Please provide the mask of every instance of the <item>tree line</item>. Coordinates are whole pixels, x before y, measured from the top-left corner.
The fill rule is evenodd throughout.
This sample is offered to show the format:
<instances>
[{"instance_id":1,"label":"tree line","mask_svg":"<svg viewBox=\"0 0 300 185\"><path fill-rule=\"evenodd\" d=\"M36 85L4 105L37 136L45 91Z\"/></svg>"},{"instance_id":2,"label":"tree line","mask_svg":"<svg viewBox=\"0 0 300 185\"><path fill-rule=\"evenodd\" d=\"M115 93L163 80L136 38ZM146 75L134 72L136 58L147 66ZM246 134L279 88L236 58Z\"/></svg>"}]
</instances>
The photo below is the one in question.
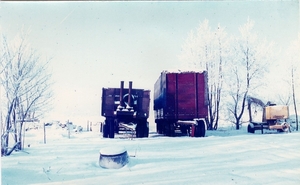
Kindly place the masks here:
<instances>
[{"instance_id":1,"label":"tree line","mask_svg":"<svg viewBox=\"0 0 300 185\"><path fill-rule=\"evenodd\" d=\"M182 47L182 51L179 58L183 66L194 69L206 70L208 73L208 105L209 109L208 126L210 130L217 129L222 114L224 119L233 123L238 130L245 121L244 118L247 105L247 99L251 96L261 97L268 91L268 87L266 77L270 72L270 66L275 65L277 51L275 48L276 44L265 39L259 38L257 33L254 30L255 22L248 18L247 22L238 28L239 32L238 36L229 35L224 27L219 24L213 31L209 24L209 20L204 20L195 30L191 30ZM285 88L285 91L272 91L276 97L277 104L293 105L296 118L296 130L298 130L297 99L298 94L296 90L300 77L297 71L297 65L300 61L300 33L297 39L291 43L284 54L284 61L276 61L285 63L286 69L280 69L287 72L278 74L282 80L281 89Z\"/></svg>"}]
</instances>

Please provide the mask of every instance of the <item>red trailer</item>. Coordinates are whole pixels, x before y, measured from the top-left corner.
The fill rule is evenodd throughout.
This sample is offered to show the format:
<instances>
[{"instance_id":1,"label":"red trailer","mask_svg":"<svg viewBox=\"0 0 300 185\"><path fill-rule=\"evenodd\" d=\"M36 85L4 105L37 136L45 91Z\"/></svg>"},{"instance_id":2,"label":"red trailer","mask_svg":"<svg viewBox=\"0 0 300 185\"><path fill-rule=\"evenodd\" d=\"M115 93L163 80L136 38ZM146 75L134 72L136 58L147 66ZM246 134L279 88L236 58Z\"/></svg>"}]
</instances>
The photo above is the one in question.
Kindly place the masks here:
<instances>
[{"instance_id":1,"label":"red trailer","mask_svg":"<svg viewBox=\"0 0 300 185\"><path fill-rule=\"evenodd\" d=\"M102 88L102 104L101 115L106 118L103 127L103 137L108 138L114 138L114 134L119 132L119 128L132 129L136 133L136 137L148 137L149 131L149 125L147 121L149 114L150 94L150 90L138 89L132 89L132 83L130 80L128 88L124 88L124 81L121 81L120 88Z\"/></svg>"},{"instance_id":2,"label":"red trailer","mask_svg":"<svg viewBox=\"0 0 300 185\"><path fill-rule=\"evenodd\" d=\"M157 132L160 134L164 134L168 136L173 136L178 129L183 133L187 133L196 137L205 137L206 123L208 117L207 86L207 72L169 72L163 71L156 82L154 88L154 110Z\"/></svg>"}]
</instances>

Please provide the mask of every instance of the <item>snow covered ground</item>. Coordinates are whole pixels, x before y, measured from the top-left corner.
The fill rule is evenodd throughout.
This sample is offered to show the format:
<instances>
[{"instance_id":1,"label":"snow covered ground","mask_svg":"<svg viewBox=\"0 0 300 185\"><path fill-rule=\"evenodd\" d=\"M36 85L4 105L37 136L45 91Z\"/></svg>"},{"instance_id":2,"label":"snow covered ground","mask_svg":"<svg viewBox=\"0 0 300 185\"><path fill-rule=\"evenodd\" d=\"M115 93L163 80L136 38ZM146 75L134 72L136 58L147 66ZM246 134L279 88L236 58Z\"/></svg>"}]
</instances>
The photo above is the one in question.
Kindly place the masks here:
<instances>
[{"instance_id":1,"label":"snow covered ground","mask_svg":"<svg viewBox=\"0 0 300 185\"><path fill-rule=\"evenodd\" d=\"M300 133L296 132L280 134L267 134L261 135L259 131L254 134L248 134L244 129L237 131L230 127L221 129L217 131L208 131L205 138L193 138L185 136L172 138L159 136L152 130L149 138L134 139L132 140L121 136L114 139L102 138L101 134L95 131L78 133L72 132L69 139L67 130L58 129L53 126L46 129L47 137L45 145L44 142L43 129L26 131L25 146L24 152L13 152L11 156L1 158L1 185L28 184L72 184L82 185L105 184L109 185L114 184L197 184L273 184L281 184L285 185L300 184ZM99 167L99 152L102 147L114 146L125 147L130 157L127 165L119 169L106 169Z\"/></svg>"}]
</instances>

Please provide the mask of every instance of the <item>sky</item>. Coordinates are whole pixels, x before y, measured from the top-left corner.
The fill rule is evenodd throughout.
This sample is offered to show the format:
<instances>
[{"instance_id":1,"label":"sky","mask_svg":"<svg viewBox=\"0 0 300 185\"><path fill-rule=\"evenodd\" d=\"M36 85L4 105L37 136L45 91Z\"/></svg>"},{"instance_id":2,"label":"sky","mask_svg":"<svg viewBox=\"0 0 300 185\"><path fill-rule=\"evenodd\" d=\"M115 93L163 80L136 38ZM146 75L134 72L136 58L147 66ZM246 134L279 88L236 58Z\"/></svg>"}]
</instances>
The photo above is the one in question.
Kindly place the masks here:
<instances>
[{"instance_id":1,"label":"sky","mask_svg":"<svg viewBox=\"0 0 300 185\"><path fill-rule=\"evenodd\" d=\"M133 81L133 88L149 89L152 91L155 82L163 70L178 69L182 65L178 58L185 40L191 30L195 30L204 19L208 19L212 28L216 27L219 23L226 28L227 34L238 35L238 28L250 18L255 21L254 29L260 36L276 43L278 47L284 48L288 47L289 43L297 38L299 30L299 1L204 1L172 2L48 2L0 2L0 32L11 40L22 30L29 32L28 41L44 59L51 58L49 69L52 74L54 96L52 110L45 115L45 119L59 120L63 122L67 120L77 120L82 123L88 120L95 122L104 120L100 113L101 91L102 87L118 87L121 80L125 81L125 88L129 81Z\"/></svg>"}]
</instances>

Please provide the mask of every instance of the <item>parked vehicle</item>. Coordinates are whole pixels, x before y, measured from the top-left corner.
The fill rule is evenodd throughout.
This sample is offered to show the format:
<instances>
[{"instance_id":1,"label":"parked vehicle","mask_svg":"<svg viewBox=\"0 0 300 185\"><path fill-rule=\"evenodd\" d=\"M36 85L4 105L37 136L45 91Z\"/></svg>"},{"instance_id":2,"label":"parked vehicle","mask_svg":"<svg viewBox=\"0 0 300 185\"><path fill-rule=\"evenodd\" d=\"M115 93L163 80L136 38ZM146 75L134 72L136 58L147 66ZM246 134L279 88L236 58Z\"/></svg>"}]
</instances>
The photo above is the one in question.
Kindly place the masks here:
<instances>
[{"instance_id":1,"label":"parked vehicle","mask_svg":"<svg viewBox=\"0 0 300 185\"><path fill-rule=\"evenodd\" d=\"M114 138L116 132L118 134L120 129L126 129L133 130L137 137L148 137L149 133L149 124L147 120L149 116L150 90L138 89L132 89L132 83L130 80L128 88L124 88L124 81L121 81L120 88L102 88L102 94L101 115L105 117L103 128L103 137L108 138Z\"/></svg>"},{"instance_id":2,"label":"parked vehicle","mask_svg":"<svg viewBox=\"0 0 300 185\"><path fill-rule=\"evenodd\" d=\"M207 86L207 72L172 72L162 71L154 87L154 113L157 132L168 136L174 136L176 131L180 131L196 137L204 137L206 130L206 122L208 117Z\"/></svg>"},{"instance_id":3,"label":"parked vehicle","mask_svg":"<svg viewBox=\"0 0 300 185\"><path fill-rule=\"evenodd\" d=\"M276 130L279 132L285 132L289 131L290 133L290 124L286 122L289 117L289 107L286 105L277 105L273 103L269 102L265 104L260 100L256 98L248 96L247 101L248 99L248 107L250 122L248 125L247 130L250 133L255 133L256 130L261 130L262 135L264 130L265 129L272 130ZM252 119L252 109L251 105L254 104L261 107L263 111L262 116L262 122L254 122Z\"/></svg>"}]
</instances>

